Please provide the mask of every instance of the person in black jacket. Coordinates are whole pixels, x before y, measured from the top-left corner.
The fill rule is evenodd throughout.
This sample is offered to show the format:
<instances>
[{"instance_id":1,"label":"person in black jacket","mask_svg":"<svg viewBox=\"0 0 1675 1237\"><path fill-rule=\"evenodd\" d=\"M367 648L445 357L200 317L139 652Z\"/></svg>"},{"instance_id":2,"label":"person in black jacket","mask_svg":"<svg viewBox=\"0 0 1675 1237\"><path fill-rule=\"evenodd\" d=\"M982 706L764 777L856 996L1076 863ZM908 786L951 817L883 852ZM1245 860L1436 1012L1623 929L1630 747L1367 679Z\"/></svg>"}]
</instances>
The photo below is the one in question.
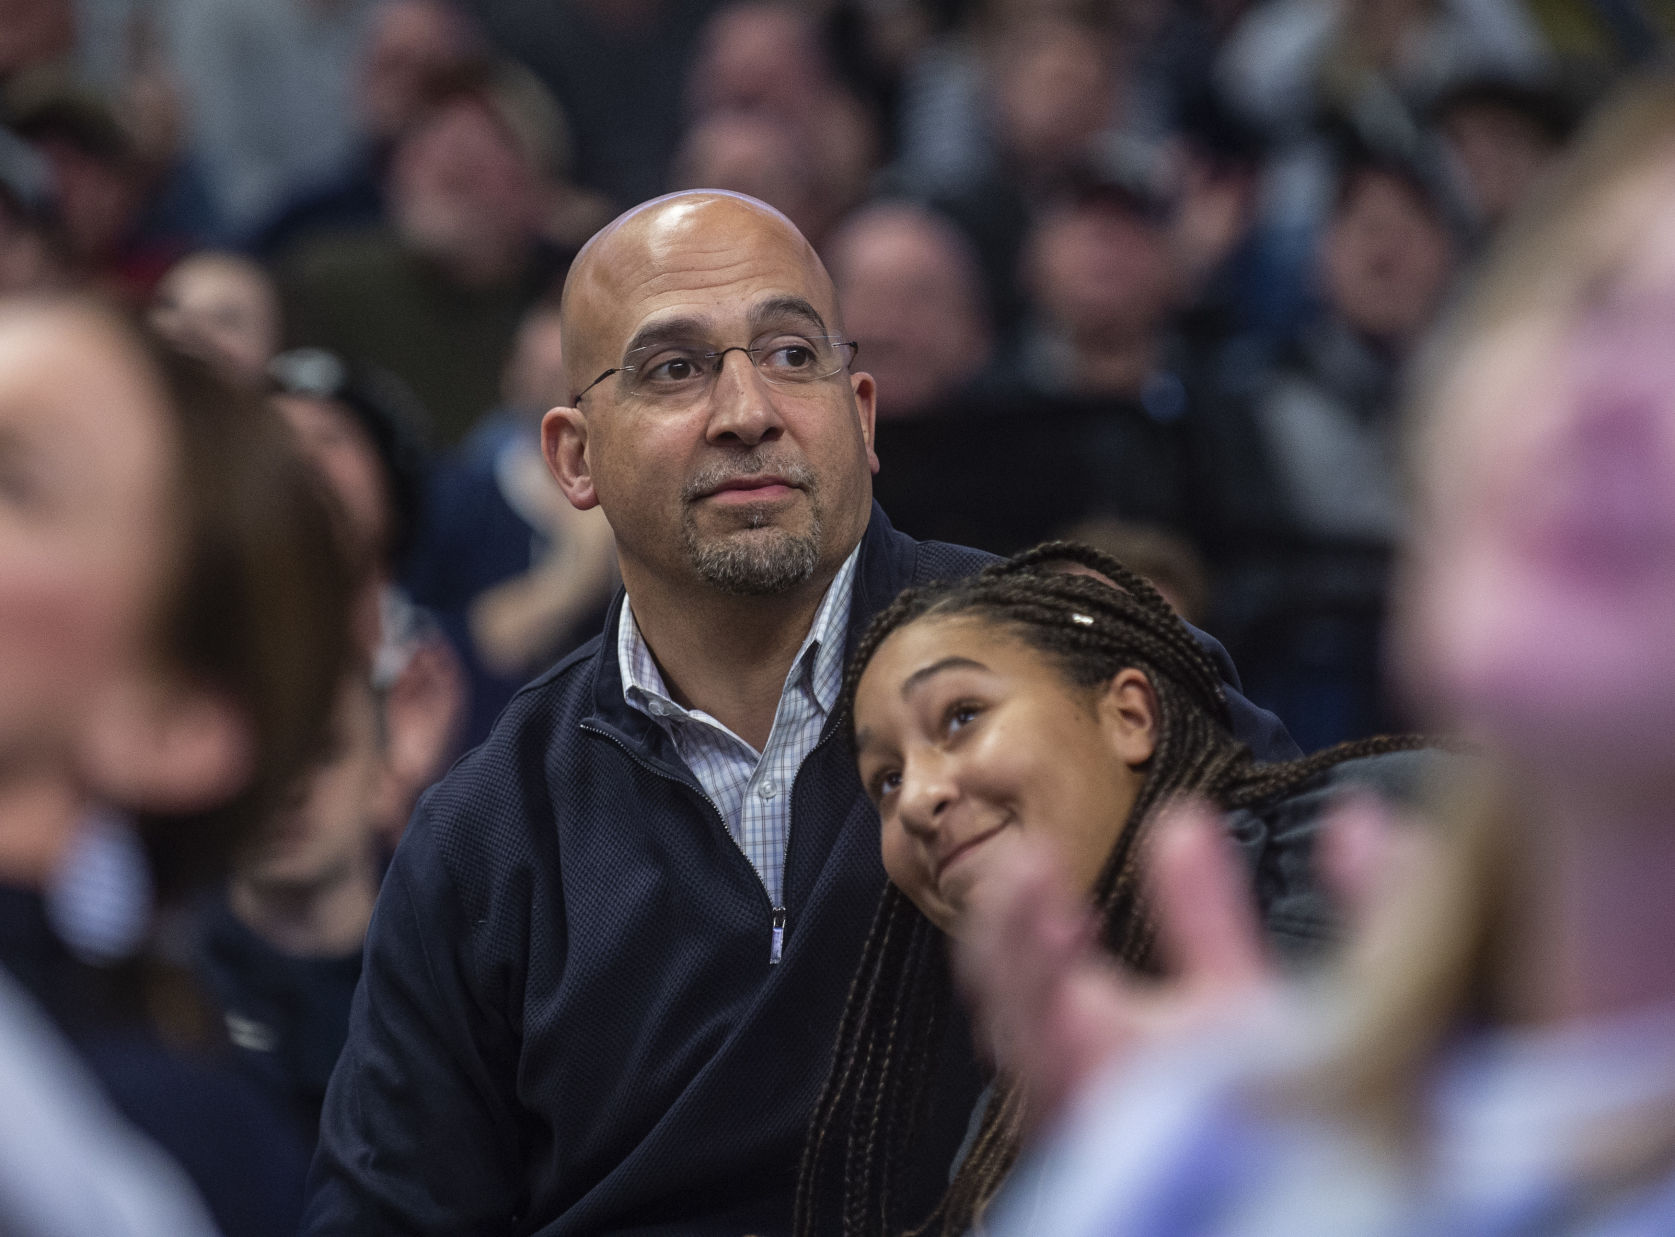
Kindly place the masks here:
<instances>
[{"instance_id":1,"label":"person in black jacket","mask_svg":"<svg viewBox=\"0 0 1675 1237\"><path fill-rule=\"evenodd\" d=\"M345 1051L328 1089L305 1226L309 1233L727 1234L787 1232L803 1135L831 1055L840 1011L884 880L876 822L840 733L841 664L859 629L905 586L971 573L990 559L977 551L901 537L871 500L875 382L854 361L829 277L805 240L777 211L739 194L674 194L630 210L587 244L571 273L562 308L569 405L548 412L543 428L548 463L574 506L602 506L615 533L624 584L599 636L518 694L489 736L424 797L393 861L373 919ZM903 1167L901 1188L928 1208L938 1194L980 1084L952 1019L916 1164ZM1296 754L1279 723L1236 694L1232 665L1211 641L1238 734L1264 757Z\"/></svg>"}]
</instances>

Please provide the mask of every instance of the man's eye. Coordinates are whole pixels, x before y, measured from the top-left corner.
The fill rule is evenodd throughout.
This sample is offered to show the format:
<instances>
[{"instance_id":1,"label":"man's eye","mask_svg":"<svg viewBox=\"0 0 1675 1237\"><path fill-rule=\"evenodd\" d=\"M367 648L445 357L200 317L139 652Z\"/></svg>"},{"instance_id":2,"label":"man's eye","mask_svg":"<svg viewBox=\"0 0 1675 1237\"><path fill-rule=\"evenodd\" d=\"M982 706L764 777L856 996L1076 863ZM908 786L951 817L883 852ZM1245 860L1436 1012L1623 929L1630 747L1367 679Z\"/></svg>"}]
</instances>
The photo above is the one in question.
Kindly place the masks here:
<instances>
[{"instance_id":1,"label":"man's eye","mask_svg":"<svg viewBox=\"0 0 1675 1237\"><path fill-rule=\"evenodd\" d=\"M667 385L687 383L701 377L704 371L697 357L684 354L678 354L654 361L641 372L645 381L661 385Z\"/></svg>"},{"instance_id":2,"label":"man's eye","mask_svg":"<svg viewBox=\"0 0 1675 1237\"><path fill-rule=\"evenodd\" d=\"M880 802L899 788L900 782L900 773L895 770L886 770L875 776L870 787L871 796L875 803Z\"/></svg>"},{"instance_id":3,"label":"man's eye","mask_svg":"<svg viewBox=\"0 0 1675 1237\"><path fill-rule=\"evenodd\" d=\"M783 339L774 342L764 354L763 365L773 371L781 373L793 373L819 369L819 354L814 344L802 339Z\"/></svg>"}]
</instances>

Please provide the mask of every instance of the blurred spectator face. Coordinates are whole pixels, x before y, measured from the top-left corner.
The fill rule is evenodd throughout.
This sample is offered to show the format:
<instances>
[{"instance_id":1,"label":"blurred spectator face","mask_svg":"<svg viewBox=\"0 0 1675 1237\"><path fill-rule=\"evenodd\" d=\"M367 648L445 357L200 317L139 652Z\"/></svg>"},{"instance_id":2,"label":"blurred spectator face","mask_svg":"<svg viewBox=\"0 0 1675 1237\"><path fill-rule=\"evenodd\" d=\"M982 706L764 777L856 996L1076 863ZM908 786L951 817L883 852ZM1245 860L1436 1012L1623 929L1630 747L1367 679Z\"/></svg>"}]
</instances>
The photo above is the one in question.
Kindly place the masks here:
<instances>
[{"instance_id":1,"label":"blurred spectator face","mask_svg":"<svg viewBox=\"0 0 1675 1237\"><path fill-rule=\"evenodd\" d=\"M237 867L237 879L257 887L309 889L335 883L366 867L373 849L373 813L384 772L377 705L371 685L359 674L346 681L336 706L327 754L308 779L296 803L279 817Z\"/></svg>"},{"instance_id":2,"label":"blurred spectator face","mask_svg":"<svg viewBox=\"0 0 1675 1237\"><path fill-rule=\"evenodd\" d=\"M885 205L866 210L843 228L830 244L830 263L847 327L860 343L861 362L879 383L881 416L906 416L928 409L958 391L989 364L993 335L984 310L977 263L952 226L911 205Z\"/></svg>"},{"instance_id":3,"label":"blurred spectator face","mask_svg":"<svg viewBox=\"0 0 1675 1237\"><path fill-rule=\"evenodd\" d=\"M154 329L183 349L221 366L234 380L247 384L258 383L281 342L278 298L268 274L255 263L233 254L205 253L188 257L171 268L157 286L149 316Z\"/></svg>"},{"instance_id":4,"label":"blurred spectator face","mask_svg":"<svg viewBox=\"0 0 1675 1237\"><path fill-rule=\"evenodd\" d=\"M1442 132L1462 175L1469 195L1480 217L1490 225L1502 220L1526 195L1533 184L1559 153L1559 147L1539 123L1511 108L1488 103L1452 108L1443 121Z\"/></svg>"},{"instance_id":5,"label":"blurred spectator face","mask_svg":"<svg viewBox=\"0 0 1675 1237\"><path fill-rule=\"evenodd\" d=\"M1447 228L1417 191L1396 176L1374 169L1358 173L1330 222L1323 240L1322 262L1327 301L1357 332L1393 346L1407 343L1427 325L1438 306L1455 268L1455 249Z\"/></svg>"},{"instance_id":6,"label":"blurred spectator face","mask_svg":"<svg viewBox=\"0 0 1675 1237\"><path fill-rule=\"evenodd\" d=\"M397 226L410 245L469 276L482 270L503 278L507 264L521 261L540 224L541 188L539 175L514 137L484 102L462 95L441 104L399 142L392 168L392 207Z\"/></svg>"},{"instance_id":7,"label":"blurred spectator face","mask_svg":"<svg viewBox=\"0 0 1675 1237\"><path fill-rule=\"evenodd\" d=\"M1597 194L1563 233L1504 297L1501 319L1452 370L1426 422L1420 461L1428 503L1417 541L1405 667L1409 686L1468 731L1522 756L1598 772L1650 764L1668 773L1668 737L1675 725L1675 459L1675 219L1675 166L1665 152L1659 162Z\"/></svg>"},{"instance_id":8,"label":"blurred spectator face","mask_svg":"<svg viewBox=\"0 0 1675 1237\"><path fill-rule=\"evenodd\" d=\"M711 188L739 192L768 203L789 217L807 237L819 237L829 216L827 206L819 201L814 169L807 150L790 125L764 115L725 112L698 122L688 133L675 160L674 184L681 189Z\"/></svg>"},{"instance_id":9,"label":"blurred spectator face","mask_svg":"<svg viewBox=\"0 0 1675 1237\"><path fill-rule=\"evenodd\" d=\"M0 311L0 768L11 768L71 740L94 695L139 656L170 565L170 546L179 534L174 522L176 453L166 410L136 356L129 356L114 330L89 313L15 305Z\"/></svg>"},{"instance_id":10,"label":"blurred spectator face","mask_svg":"<svg viewBox=\"0 0 1675 1237\"><path fill-rule=\"evenodd\" d=\"M1076 340L1129 339L1156 331L1164 323L1176 291L1166 231L1132 206L1113 198L1091 200L1050 209L1042 218L1029 245L1025 260L1034 297L1049 321Z\"/></svg>"},{"instance_id":11,"label":"blurred spectator face","mask_svg":"<svg viewBox=\"0 0 1675 1237\"><path fill-rule=\"evenodd\" d=\"M350 411L331 400L291 394L276 395L273 402L299 439L305 454L324 475L346 519L351 539L356 548L381 562L381 550L390 541L392 500L375 442Z\"/></svg>"},{"instance_id":12,"label":"blurred spectator face","mask_svg":"<svg viewBox=\"0 0 1675 1237\"><path fill-rule=\"evenodd\" d=\"M723 8L707 24L689 78L689 95L694 113L700 116L720 111L763 113L789 119L803 116L832 84L809 17L792 5L768 3L742 3Z\"/></svg>"},{"instance_id":13,"label":"blurred spectator face","mask_svg":"<svg viewBox=\"0 0 1675 1237\"><path fill-rule=\"evenodd\" d=\"M22 71L67 57L74 52L76 35L75 15L70 0L0 0L0 79Z\"/></svg>"},{"instance_id":14,"label":"blurred spectator face","mask_svg":"<svg viewBox=\"0 0 1675 1237\"><path fill-rule=\"evenodd\" d=\"M429 83L468 64L478 49L462 17L449 5L435 0L387 0L374 12L361 67L360 102L363 124L371 137L387 140L402 132L420 113Z\"/></svg>"},{"instance_id":15,"label":"blurred spectator face","mask_svg":"<svg viewBox=\"0 0 1675 1237\"><path fill-rule=\"evenodd\" d=\"M507 403L514 408L542 412L566 402L569 394L563 371L563 352L560 315L555 308L541 307L531 313L520 326L503 380L503 395Z\"/></svg>"},{"instance_id":16,"label":"blurred spectator face","mask_svg":"<svg viewBox=\"0 0 1675 1237\"><path fill-rule=\"evenodd\" d=\"M1036 174L1048 173L1076 159L1111 124L1115 89L1111 56L1104 35L1084 25L1061 19L1043 19L1026 22L1005 32L996 68L994 103L1001 145L1014 163Z\"/></svg>"},{"instance_id":17,"label":"blurred spectator face","mask_svg":"<svg viewBox=\"0 0 1675 1237\"><path fill-rule=\"evenodd\" d=\"M833 76L821 47L817 28L807 11L794 5L750 2L724 8L708 23L687 82L694 125L676 162L676 188L728 187L769 202L791 217L816 246L841 214L863 198L878 155L879 141L871 112Z\"/></svg>"}]
</instances>

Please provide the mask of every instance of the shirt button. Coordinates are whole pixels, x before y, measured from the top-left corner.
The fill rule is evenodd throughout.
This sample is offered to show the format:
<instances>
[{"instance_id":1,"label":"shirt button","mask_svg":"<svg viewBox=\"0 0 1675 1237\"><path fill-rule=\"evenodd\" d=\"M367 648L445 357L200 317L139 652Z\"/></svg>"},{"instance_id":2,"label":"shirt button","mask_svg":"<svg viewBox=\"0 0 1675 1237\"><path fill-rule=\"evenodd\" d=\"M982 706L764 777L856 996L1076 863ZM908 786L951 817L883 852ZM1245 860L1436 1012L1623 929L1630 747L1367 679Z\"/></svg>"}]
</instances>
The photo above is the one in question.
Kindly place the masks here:
<instances>
[{"instance_id":1,"label":"shirt button","mask_svg":"<svg viewBox=\"0 0 1675 1237\"><path fill-rule=\"evenodd\" d=\"M770 800L775 797L779 789L776 782L771 778L765 780L759 784L757 791L758 795L765 800Z\"/></svg>"}]
</instances>

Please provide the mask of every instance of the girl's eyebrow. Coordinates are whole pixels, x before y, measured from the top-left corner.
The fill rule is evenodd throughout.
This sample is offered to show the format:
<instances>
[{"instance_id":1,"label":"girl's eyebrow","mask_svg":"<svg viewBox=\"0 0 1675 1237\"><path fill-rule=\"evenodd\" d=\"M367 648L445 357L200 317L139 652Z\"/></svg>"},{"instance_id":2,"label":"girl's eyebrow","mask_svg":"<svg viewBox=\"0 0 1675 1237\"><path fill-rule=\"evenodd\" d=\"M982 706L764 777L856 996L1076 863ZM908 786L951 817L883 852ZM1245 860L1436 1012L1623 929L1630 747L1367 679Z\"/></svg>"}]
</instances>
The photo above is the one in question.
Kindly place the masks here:
<instances>
[{"instance_id":1,"label":"girl's eyebrow","mask_svg":"<svg viewBox=\"0 0 1675 1237\"><path fill-rule=\"evenodd\" d=\"M913 672L902 683L900 693L904 699L908 697L925 682L939 674L952 669L974 669L982 671L989 671L987 666L973 659L958 655L951 655Z\"/></svg>"}]
</instances>

